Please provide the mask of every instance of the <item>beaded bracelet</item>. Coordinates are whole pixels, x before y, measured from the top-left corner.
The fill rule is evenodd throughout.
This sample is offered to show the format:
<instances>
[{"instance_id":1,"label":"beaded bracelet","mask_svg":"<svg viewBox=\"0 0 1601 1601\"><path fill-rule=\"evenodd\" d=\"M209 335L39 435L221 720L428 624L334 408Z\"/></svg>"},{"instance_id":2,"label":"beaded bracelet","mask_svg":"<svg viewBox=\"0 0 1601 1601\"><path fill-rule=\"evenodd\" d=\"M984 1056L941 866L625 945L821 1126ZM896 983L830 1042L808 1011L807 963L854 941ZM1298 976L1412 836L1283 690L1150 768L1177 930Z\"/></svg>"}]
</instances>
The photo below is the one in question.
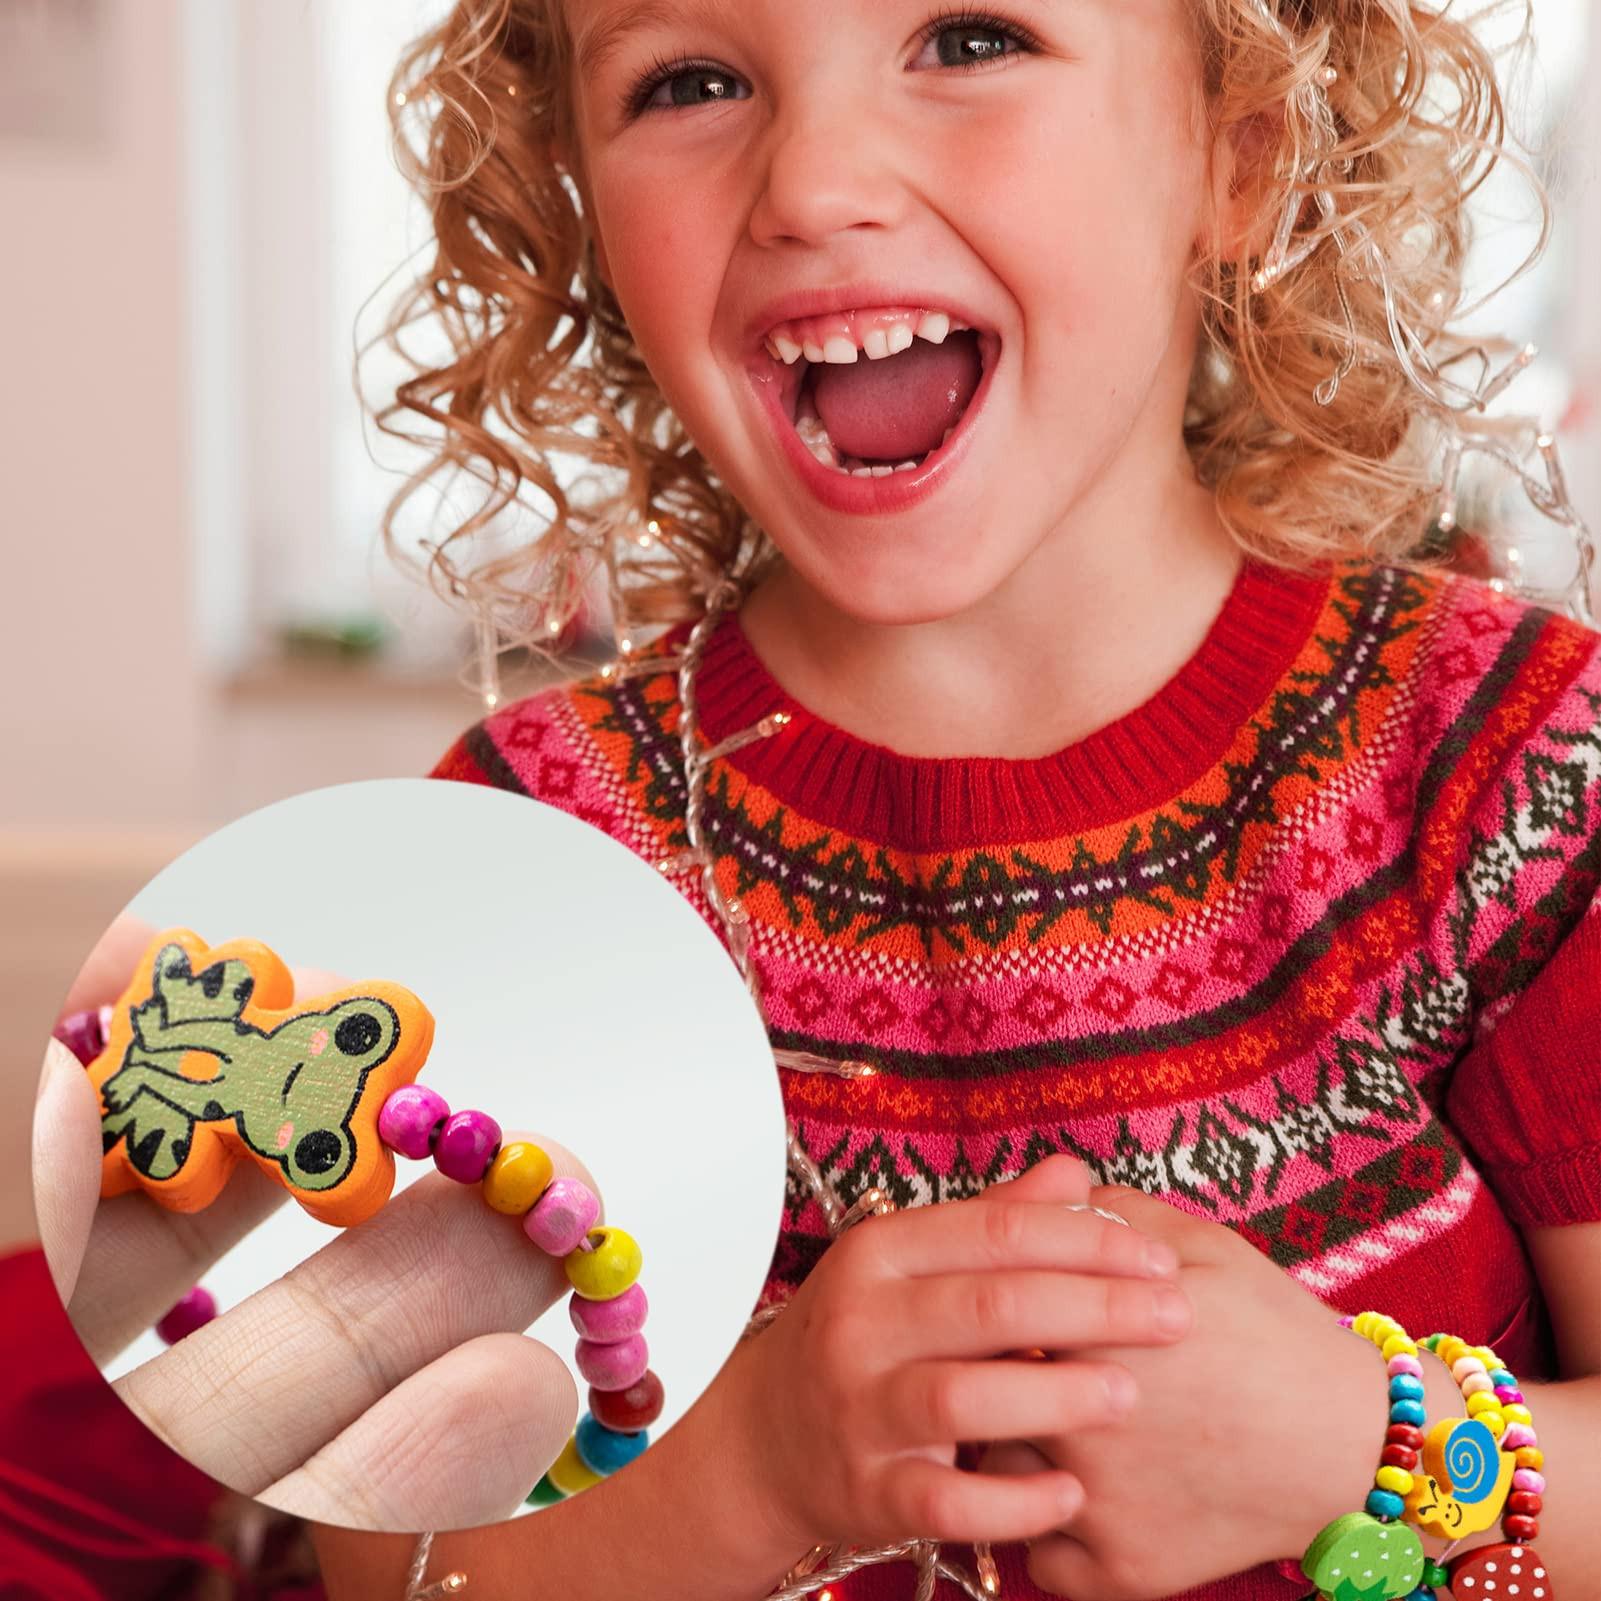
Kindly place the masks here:
<instances>
[{"instance_id":1,"label":"beaded bracelet","mask_svg":"<svg viewBox=\"0 0 1601 1601\"><path fill-rule=\"evenodd\" d=\"M1326 1601L1391 1601L1412 1595L1420 1582L1426 1582L1431 1567L1416 1533L1402 1521L1425 1416L1421 1367L1417 1360L1417 1347L1397 1324L1370 1312L1339 1321L1375 1343L1385 1360L1388 1379L1389 1417L1381 1460L1362 1510L1332 1519L1310 1542L1300 1562L1301 1571Z\"/></svg>"},{"instance_id":2,"label":"beaded bracelet","mask_svg":"<svg viewBox=\"0 0 1601 1601\"><path fill-rule=\"evenodd\" d=\"M432 1156L439 1171L460 1183L480 1183L486 1203L496 1212L522 1218L525 1235L544 1252L561 1259L572 1290L567 1311L579 1337L574 1362L589 1385L588 1408L556 1459L527 1498L532 1505L547 1505L587 1488L633 1461L649 1444L648 1427L663 1411L664 1386L649 1365L643 1330L649 1304L638 1278L643 1256L634 1238L619 1228L598 1225L599 1200L580 1180L554 1177L549 1154L528 1140L502 1144L501 1126L485 1112L453 1112L436 1090L413 1083L393 1091L379 1112L378 1133L387 1147L413 1160Z\"/></svg>"},{"instance_id":3,"label":"beaded bracelet","mask_svg":"<svg viewBox=\"0 0 1601 1601\"><path fill-rule=\"evenodd\" d=\"M368 983L296 1004L288 971L266 946L240 941L212 950L188 930L173 930L154 939L116 1004L64 1018L53 1032L86 1067L102 1101L103 1197L138 1186L171 1210L196 1211L218 1195L233 1164L247 1155L282 1182L306 1209L340 1226L359 1222L387 1201L393 1184L393 1154L428 1159L455 1182L479 1184L491 1210L521 1218L524 1232L542 1250L561 1259L572 1293L567 1310L577 1334L576 1366L589 1385L589 1409L527 1500L538 1506L575 1494L625 1466L645 1449L664 1402L663 1385L649 1366L639 1245L623 1230L598 1224L600 1201L581 1181L555 1178L549 1154L527 1140L504 1144L499 1123L483 1111L454 1112L437 1092L413 1081L432 1040L433 1021L418 999L398 985ZM156 1324L170 1345L216 1316L215 1300L196 1285ZM188 1058L216 1063L212 1078L183 1068Z\"/></svg>"},{"instance_id":4,"label":"beaded bracelet","mask_svg":"<svg viewBox=\"0 0 1601 1601\"><path fill-rule=\"evenodd\" d=\"M1551 1601L1551 1585L1543 1562L1529 1544L1537 1536L1545 1486L1544 1460L1526 1400L1513 1375L1489 1348L1470 1345L1456 1336L1436 1333L1422 1343L1447 1364L1462 1393L1468 1418L1445 1420L1430 1431L1423 1452L1426 1475L1409 1500L1419 1523L1454 1540L1492 1526L1499 1514L1504 1541L1475 1548L1450 1561L1446 1578L1457 1601L1488 1597L1495 1601Z\"/></svg>"},{"instance_id":5,"label":"beaded bracelet","mask_svg":"<svg viewBox=\"0 0 1601 1601\"><path fill-rule=\"evenodd\" d=\"M1471 1346L1457 1336L1434 1334L1420 1344L1445 1360L1463 1394L1468 1417L1442 1420L1425 1434L1420 1348L1394 1319L1370 1311L1340 1321L1378 1346L1387 1363L1391 1415L1383 1456L1366 1504L1367 1513L1381 1520L1403 1517L1453 1543L1492 1526L1500 1515L1506 1542L1478 1547L1450 1560L1450 1545L1440 1559L1425 1557L1417 1585L1406 1601L1434 1601L1436 1587L1448 1584L1458 1601L1487 1596L1494 1601L1551 1601L1551 1586L1543 1562L1527 1543L1536 1536L1545 1480L1540 1470L1544 1463L1525 1398L1512 1375L1489 1348ZM1322 1577L1338 1581L1340 1575L1328 1571Z\"/></svg>"}]
</instances>

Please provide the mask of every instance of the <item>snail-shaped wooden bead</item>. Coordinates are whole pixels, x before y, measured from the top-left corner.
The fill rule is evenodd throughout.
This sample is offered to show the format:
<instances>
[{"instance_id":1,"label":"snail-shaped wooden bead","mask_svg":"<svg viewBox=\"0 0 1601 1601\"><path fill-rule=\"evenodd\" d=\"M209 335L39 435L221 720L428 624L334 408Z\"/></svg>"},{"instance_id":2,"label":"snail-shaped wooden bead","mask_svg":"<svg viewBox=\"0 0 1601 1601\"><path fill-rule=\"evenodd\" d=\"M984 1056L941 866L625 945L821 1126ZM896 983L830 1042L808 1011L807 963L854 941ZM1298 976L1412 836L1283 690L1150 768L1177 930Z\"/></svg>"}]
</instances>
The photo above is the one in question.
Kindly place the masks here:
<instances>
[{"instance_id":1,"label":"snail-shaped wooden bead","mask_svg":"<svg viewBox=\"0 0 1601 1601\"><path fill-rule=\"evenodd\" d=\"M1423 1469L1406 1499L1408 1520L1448 1541L1491 1528L1500 1515L1516 1467L1512 1452L1503 1452L1493 1431L1478 1418L1442 1420L1431 1429L1423 1446Z\"/></svg>"}]
</instances>

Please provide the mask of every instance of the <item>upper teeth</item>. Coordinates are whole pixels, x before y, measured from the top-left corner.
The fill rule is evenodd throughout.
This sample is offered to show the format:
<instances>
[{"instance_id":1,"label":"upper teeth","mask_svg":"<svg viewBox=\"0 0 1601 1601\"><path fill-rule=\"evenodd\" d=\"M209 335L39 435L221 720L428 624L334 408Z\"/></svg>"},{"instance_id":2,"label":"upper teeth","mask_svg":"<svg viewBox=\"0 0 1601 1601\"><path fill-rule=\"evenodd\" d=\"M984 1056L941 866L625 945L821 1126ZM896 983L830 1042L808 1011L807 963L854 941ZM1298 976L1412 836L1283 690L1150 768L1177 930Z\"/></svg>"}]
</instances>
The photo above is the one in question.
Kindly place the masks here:
<instances>
[{"instance_id":1,"label":"upper teeth","mask_svg":"<svg viewBox=\"0 0 1601 1601\"><path fill-rule=\"evenodd\" d=\"M881 359L909 348L915 337L941 344L950 332L971 327L939 310L898 310L854 311L791 321L776 326L765 335L764 346L772 357L790 366L803 356L809 361L836 364L854 364L862 351L871 359Z\"/></svg>"}]
</instances>

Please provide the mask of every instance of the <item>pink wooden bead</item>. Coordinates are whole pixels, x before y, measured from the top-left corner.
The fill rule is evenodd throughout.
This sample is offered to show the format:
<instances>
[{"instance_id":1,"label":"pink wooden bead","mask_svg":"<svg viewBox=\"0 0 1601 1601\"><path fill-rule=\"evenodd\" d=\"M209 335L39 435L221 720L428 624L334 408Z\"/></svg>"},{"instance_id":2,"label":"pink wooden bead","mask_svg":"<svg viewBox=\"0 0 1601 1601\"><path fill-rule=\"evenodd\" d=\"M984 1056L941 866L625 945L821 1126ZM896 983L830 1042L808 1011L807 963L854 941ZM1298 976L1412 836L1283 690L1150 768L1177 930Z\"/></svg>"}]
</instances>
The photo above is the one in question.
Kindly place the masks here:
<instances>
[{"instance_id":1,"label":"pink wooden bead","mask_svg":"<svg viewBox=\"0 0 1601 1601\"><path fill-rule=\"evenodd\" d=\"M1512 1484L1514 1490L1543 1494L1546 1489L1546 1481L1544 1475L1538 1471L1530 1469L1518 1469L1513 1473Z\"/></svg>"},{"instance_id":2,"label":"pink wooden bead","mask_svg":"<svg viewBox=\"0 0 1601 1601\"><path fill-rule=\"evenodd\" d=\"M1515 1404L1522 1404L1525 1399L1523 1392L1514 1386L1496 1386L1495 1395L1504 1405Z\"/></svg>"},{"instance_id":3,"label":"pink wooden bead","mask_svg":"<svg viewBox=\"0 0 1601 1601\"><path fill-rule=\"evenodd\" d=\"M640 1332L646 1320L649 1305L642 1287L637 1281L623 1293L609 1300L591 1301L575 1293L569 1300L569 1314L575 1330L582 1336L596 1343L615 1343Z\"/></svg>"},{"instance_id":4,"label":"pink wooden bead","mask_svg":"<svg viewBox=\"0 0 1601 1601\"><path fill-rule=\"evenodd\" d=\"M583 1182L567 1178L553 1180L524 1220L524 1230L531 1241L552 1256L563 1257L578 1248L598 1219L600 1211L598 1200Z\"/></svg>"},{"instance_id":5,"label":"pink wooden bead","mask_svg":"<svg viewBox=\"0 0 1601 1601\"><path fill-rule=\"evenodd\" d=\"M576 1364L583 1378L598 1390L613 1391L626 1390L642 1378L648 1367L648 1348L642 1335L636 1333L620 1341L607 1343L584 1339L579 1340L575 1354Z\"/></svg>"},{"instance_id":6,"label":"pink wooden bead","mask_svg":"<svg viewBox=\"0 0 1601 1601\"><path fill-rule=\"evenodd\" d=\"M1471 1356L1462 1356L1452 1367L1452 1373L1459 1386L1470 1374L1486 1373L1485 1365L1481 1359Z\"/></svg>"},{"instance_id":7,"label":"pink wooden bead","mask_svg":"<svg viewBox=\"0 0 1601 1601\"><path fill-rule=\"evenodd\" d=\"M434 1146L434 1160L440 1172L460 1183L475 1184L481 1181L499 1149L502 1137L501 1125L488 1114L473 1109L452 1114L440 1130Z\"/></svg>"},{"instance_id":8,"label":"pink wooden bead","mask_svg":"<svg viewBox=\"0 0 1601 1601\"><path fill-rule=\"evenodd\" d=\"M1460 1381L1461 1392L1465 1398L1474 1394L1492 1392L1494 1388L1487 1374L1481 1370L1475 1373L1470 1373Z\"/></svg>"},{"instance_id":9,"label":"pink wooden bead","mask_svg":"<svg viewBox=\"0 0 1601 1601\"><path fill-rule=\"evenodd\" d=\"M200 1286L194 1286L163 1317L156 1325L156 1333L166 1344L173 1345L210 1321L217 1315L216 1302L209 1292Z\"/></svg>"},{"instance_id":10,"label":"pink wooden bead","mask_svg":"<svg viewBox=\"0 0 1601 1601\"><path fill-rule=\"evenodd\" d=\"M1513 1450L1527 1446L1536 1446L1538 1441L1535 1431L1527 1425L1519 1423L1508 1424L1500 1439L1501 1450Z\"/></svg>"},{"instance_id":11,"label":"pink wooden bead","mask_svg":"<svg viewBox=\"0 0 1601 1601\"><path fill-rule=\"evenodd\" d=\"M1387 1364L1387 1374L1392 1377L1403 1374L1423 1378L1423 1367L1416 1357L1402 1353L1391 1358Z\"/></svg>"},{"instance_id":12,"label":"pink wooden bead","mask_svg":"<svg viewBox=\"0 0 1601 1601\"><path fill-rule=\"evenodd\" d=\"M408 1084L396 1089L386 1100L379 1114L378 1129L381 1141L388 1147L413 1160L425 1159L432 1153L435 1134L450 1115L450 1109L443 1097L426 1085Z\"/></svg>"}]
</instances>

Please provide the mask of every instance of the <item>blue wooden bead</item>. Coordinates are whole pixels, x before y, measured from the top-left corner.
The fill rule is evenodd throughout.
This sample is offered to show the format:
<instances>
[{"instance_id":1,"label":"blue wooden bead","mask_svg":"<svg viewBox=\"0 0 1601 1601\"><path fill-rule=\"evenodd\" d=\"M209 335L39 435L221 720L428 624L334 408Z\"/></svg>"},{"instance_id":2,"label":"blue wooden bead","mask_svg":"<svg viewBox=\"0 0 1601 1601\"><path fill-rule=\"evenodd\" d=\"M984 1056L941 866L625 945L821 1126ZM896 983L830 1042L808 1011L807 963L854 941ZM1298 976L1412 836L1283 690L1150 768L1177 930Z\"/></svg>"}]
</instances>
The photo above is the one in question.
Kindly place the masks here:
<instances>
[{"instance_id":1,"label":"blue wooden bead","mask_svg":"<svg viewBox=\"0 0 1601 1601\"><path fill-rule=\"evenodd\" d=\"M1406 1596L1405 1601L1436 1601L1436 1593L1434 1589L1425 1584L1420 1584Z\"/></svg>"},{"instance_id":2,"label":"blue wooden bead","mask_svg":"<svg viewBox=\"0 0 1601 1601\"><path fill-rule=\"evenodd\" d=\"M1426 1419L1425 1408L1420 1401L1413 1399L1400 1399L1392 1402L1389 1415L1391 1423L1401 1423L1421 1427Z\"/></svg>"},{"instance_id":3,"label":"blue wooden bead","mask_svg":"<svg viewBox=\"0 0 1601 1601\"><path fill-rule=\"evenodd\" d=\"M1407 1399L1421 1401L1424 1396L1424 1387L1422 1381L1412 1374L1396 1374L1389 1382L1389 1395L1392 1401Z\"/></svg>"},{"instance_id":4,"label":"blue wooden bead","mask_svg":"<svg viewBox=\"0 0 1601 1601\"><path fill-rule=\"evenodd\" d=\"M648 1430L642 1430L632 1433L620 1433L608 1429L597 1421L591 1413L586 1412L577 1425L575 1439L579 1457L592 1472L608 1477L639 1456L649 1444Z\"/></svg>"},{"instance_id":5,"label":"blue wooden bead","mask_svg":"<svg viewBox=\"0 0 1601 1601\"><path fill-rule=\"evenodd\" d=\"M1405 1504L1402 1497L1389 1491L1376 1488L1368 1493L1365 1504L1365 1510L1374 1517L1386 1520L1397 1520L1401 1517Z\"/></svg>"},{"instance_id":6,"label":"blue wooden bead","mask_svg":"<svg viewBox=\"0 0 1601 1601\"><path fill-rule=\"evenodd\" d=\"M1488 1374L1493 1386L1501 1386L1516 1387L1517 1382L1511 1373L1503 1369L1497 1369Z\"/></svg>"}]
</instances>

